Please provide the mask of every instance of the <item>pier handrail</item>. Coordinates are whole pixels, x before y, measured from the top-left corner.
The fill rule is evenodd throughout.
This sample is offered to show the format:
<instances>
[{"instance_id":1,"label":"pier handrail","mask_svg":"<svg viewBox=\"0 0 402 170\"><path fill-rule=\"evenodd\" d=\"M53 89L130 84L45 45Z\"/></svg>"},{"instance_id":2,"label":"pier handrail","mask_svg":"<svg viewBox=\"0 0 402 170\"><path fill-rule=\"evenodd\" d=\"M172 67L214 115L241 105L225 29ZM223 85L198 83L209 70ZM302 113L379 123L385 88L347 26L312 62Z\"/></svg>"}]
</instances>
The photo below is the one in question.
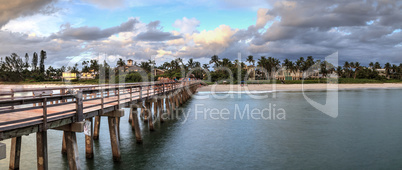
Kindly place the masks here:
<instances>
[{"instance_id":1,"label":"pier handrail","mask_svg":"<svg viewBox=\"0 0 402 170\"><path fill-rule=\"evenodd\" d=\"M75 121L82 121L85 117L84 110L99 106L101 107L99 114L104 114L105 104L117 103L119 107L122 100L125 103L135 100L142 100L145 98L149 98L155 95L163 94L170 91L180 88L183 88L199 82L195 81L187 84L183 84L180 82L169 82L142 84L143 85L134 84L112 85L112 87L99 85L100 86L90 86L91 89L87 89L81 86L81 90L78 90L76 94L66 94L42 97L20 98L14 98L10 100L0 100L0 107L6 107L10 106L14 109L0 110L0 115L3 114L15 113L32 110L32 111L36 110L43 109L43 115L39 116L30 116L26 118L2 122L0 122L0 132L8 130L22 127L42 124L42 130L47 130L47 123L53 121L63 118L69 117L73 117ZM56 112L48 113L48 108L60 106L70 105L75 103L75 109L66 109ZM94 104L89 103L84 106L84 102L91 101L93 100L100 100L100 103ZM46 88L42 88L42 90L50 90ZM39 91L39 87L34 89ZM42 106L36 106L36 104L40 105ZM133 88L137 88L134 91Z\"/></svg>"}]
</instances>

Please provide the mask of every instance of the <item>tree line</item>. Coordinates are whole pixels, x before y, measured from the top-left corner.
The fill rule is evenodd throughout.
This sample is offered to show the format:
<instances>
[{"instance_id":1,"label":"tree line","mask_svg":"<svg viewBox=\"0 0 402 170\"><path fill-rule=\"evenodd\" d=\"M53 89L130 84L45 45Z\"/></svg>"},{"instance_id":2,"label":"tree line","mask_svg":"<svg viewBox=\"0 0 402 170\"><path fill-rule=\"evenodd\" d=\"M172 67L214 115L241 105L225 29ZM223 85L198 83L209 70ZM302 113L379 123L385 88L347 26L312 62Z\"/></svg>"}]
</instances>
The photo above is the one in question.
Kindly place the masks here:
<instances>
[{"instance_id":1,"label":"tree line","mask_svg":"<svg viewBox=\"0 0 402 170\"><path fill-rule=\"evenodd\" d=\"M217 55L213 55L208 63L203 64L191 58L185 63L180 57L169 62L165 62L158 66L154 60L138 62L134 62L133 65L142 69L152 79L151 73L153 68L165 70L164 74L154 77L156 79L159 77L166 77L179 79L190 72L195 78L206 79L209 77L212 82L233 78L236 82L240 76L242 82L247 73L246 69L247 65L256 67L256 72L266 71L267 75L260 77L260 79L273 78L278 70L283 69L293 74L306 72L310 69L318 70L322 77L326 77L329 74L336 73L340 78L369 79L402 79L402 63L398 65L387 63L383 66L378 62L371 62L367 67L362 65L358 62L344 62L343 66L335 67L326 61L316 60L311 56L301 57L295 60L285 59L281 62L278 58L262 56L256 60L252 55L247 56L245 61L236 60L232 61L227 58L220 59ZM82 61L80 71L78 62L72 66L56 68L50 66L46 69L44 64L47 57L46 51L40 50L39 56L35 51L30 59L28 52L23 59L15 53L0 59L0 81L18 82L23 81L34 81L38 82L47 80L54 81L61 80L62 72L81 73L92 72L98 80L100 69L105 70L105 75L113 74L119 79L119 68L123 68L124 72L128 68L125 60L119 58L116 63L116 67L112 68L105 60L101 62L95 59ZM127 82L131 82L142 81L141 76L138 72L130 72L124 75ZM385 76L380 75L377 69L385 69Z\"/></svg>"}]
</instances>

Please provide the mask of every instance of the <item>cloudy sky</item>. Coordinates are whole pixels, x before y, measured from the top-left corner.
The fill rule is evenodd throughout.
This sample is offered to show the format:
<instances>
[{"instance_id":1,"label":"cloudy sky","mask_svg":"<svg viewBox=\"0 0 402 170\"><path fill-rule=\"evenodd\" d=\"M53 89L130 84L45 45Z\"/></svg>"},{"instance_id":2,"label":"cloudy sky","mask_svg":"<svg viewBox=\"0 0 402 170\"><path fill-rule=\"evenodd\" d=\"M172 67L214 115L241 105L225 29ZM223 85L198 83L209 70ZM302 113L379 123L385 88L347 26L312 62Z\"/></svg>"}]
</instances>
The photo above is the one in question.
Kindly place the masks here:
<instances>
[{"instance_id":1,"label":"cloudy sky","mask_svg":"<svg viewBox=\"0 0 402 170\"><path fill-rule=\"evenodd\" d=\"M180 0L137 0L131 1L115 0L0 0L0 56L3 57L14 52L22 56L43 50L47 51L48 58L45 64L55 66L69 65L93 58L104 58L115 66L116 58L131 59L139 61L155 58L158 65L164 62L179 57L184 59L193 58L205 63L215 54L222 58L235 59L240 51L243 58L251 54L256 58L263 56L271 56L282 59L287 58L293 60L311 55L319 59L338 51L340 63L344 61L358 61L366 65L371 61L402 63L402 2L397 0L381 0L377 1L367 0L307 0L291 1L269 0L194 0L190 1Z\"/></svg>"}]
</instances>

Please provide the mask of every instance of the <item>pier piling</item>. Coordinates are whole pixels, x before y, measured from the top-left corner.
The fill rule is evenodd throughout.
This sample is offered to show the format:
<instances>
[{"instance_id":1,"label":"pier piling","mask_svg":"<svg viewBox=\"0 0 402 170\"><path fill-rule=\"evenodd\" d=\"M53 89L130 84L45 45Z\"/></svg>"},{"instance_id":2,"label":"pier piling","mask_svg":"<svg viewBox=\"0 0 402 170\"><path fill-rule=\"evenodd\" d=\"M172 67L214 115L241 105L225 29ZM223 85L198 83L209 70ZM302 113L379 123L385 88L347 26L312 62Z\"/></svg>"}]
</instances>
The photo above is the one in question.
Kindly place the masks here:
<instances>
[{"instance_id":1,"label":"pier piling","mask_svg":"<svg viewBox=\"0 0 402 170\"><path fill-rule=\"evenodd\" d=\"M99 116L95 116L94 131L93 138L94 140L98 140L99 139L99 135L100 127L101 117Z\"/></svg>"},{"instance_id":2,"label":"pier piling","mask_svg":"<svg viewBox=\"0 0 402 170\"><path fill-rule=\"evenodd\" d=\"M40 170L47 170L48 168L48 160L47 143L47 131L36 132L37 151L37 169Z\"/></svg>"},{"instance_id":3,"label":"pier piling","mask_svg":"<svg viewBox=\"0 0 402 170\"><path fill-rule=\"evenodd\" d=\"M138 105L136 104L132 105L131 104L130 111L130 115L132 116L132 120L131 125L132 125L132 129L134 129L137 143L142 143L141 130L139 125L138 116L138 110L137 112Z\"/></svg>"},{"instance_id":4,"label":"pier piling","mask_svg":"<svg viewBox=\"0 0 402 170\"><path fill-rule=\"evenodd\" d=\"M19 169L20 161L21 145L22 137L20 136L18 137L12 138L11 142L10 159L9 169L12 170L14 170Z\"/></svg>"},{"instance_id":5,"label":"pier piling","mask_svg":"<svg viewBox=\"0 0 402 170\"><path fill-rule=\"evenodd\" d=\"M93 158L93 137L92 139L93 133L93 121L92 116L91 118L87 118L86 121L89 121L91 125L90 132L91 130L91 135L85 135L85 144L86 158L90 159Z\"/></svg>"},{"instance_id":6,"label":"pier piling","mask_svg":"<svg viewBox=\"0 0 402 170\"><path fill-rule=\"evenodd\" d=\"M119 140L117 134L117 130L116 117L108 117L108 121L109 127L110 138L112 150L113 160L116 161L120 161L120 151Z\"/></svg>"},{"instance_id":7,"label":"pier piling","mask_svg":"<svg viewBox=\"0 0 402 170\"><path fill-rule=\"evenodd\" d=\"M70 170L79 170L80 168L80 163L78 153L78 149L76 137L76 132L68 131L64 131L65 136L64 137L66 142L67 150L67 155L68 159L69 167Z\"/></svg>"}]
</instances>

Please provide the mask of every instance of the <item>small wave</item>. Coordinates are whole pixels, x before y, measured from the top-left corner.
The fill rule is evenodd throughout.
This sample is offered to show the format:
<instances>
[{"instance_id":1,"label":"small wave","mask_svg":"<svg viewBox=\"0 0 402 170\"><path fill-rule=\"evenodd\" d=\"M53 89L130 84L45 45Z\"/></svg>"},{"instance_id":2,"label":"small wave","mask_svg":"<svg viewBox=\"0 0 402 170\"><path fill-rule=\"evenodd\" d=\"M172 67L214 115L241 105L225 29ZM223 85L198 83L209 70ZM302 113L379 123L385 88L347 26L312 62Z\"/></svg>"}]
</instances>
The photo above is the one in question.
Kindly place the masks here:
<instances>
[{"instance_id":1,"label":"small wave","mask_svg":"<svg viewBox=\"0 0 402 170\"><path fill-rule=\"evenodd\" d=\"M271 93L274 91L219 91L215 92L207 91L200 91L197 93L206 94L250 94L248 93L254 94L258 94Z\"/></svg>"}]
</instances>

